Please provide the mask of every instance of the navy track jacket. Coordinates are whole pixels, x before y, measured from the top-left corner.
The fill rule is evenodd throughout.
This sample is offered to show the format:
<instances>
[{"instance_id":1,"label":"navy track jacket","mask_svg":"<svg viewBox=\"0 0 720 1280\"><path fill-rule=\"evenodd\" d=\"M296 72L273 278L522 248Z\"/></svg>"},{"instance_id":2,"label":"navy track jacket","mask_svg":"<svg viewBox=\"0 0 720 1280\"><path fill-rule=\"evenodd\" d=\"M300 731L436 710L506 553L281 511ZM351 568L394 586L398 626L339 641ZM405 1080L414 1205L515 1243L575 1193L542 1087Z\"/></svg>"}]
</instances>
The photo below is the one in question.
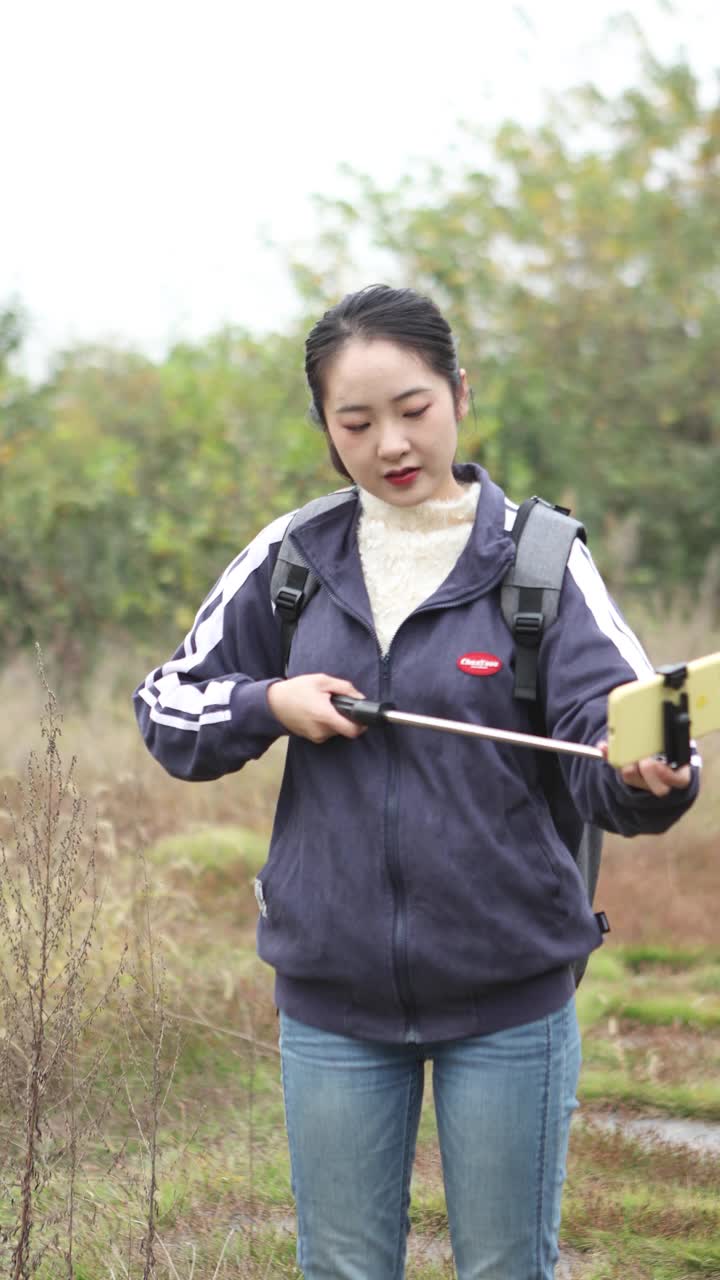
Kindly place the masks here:
<instances>
[{"instance_id":1,"label":"navy track jacket","mask_svg":"<svg viewBox=\"0 0 720 1280\"><path fill-rule=\"evenodd\" d=\"M574 989L569 965L601 944L601 935L572 856L556 832L540 782L538 754L528 749L388 725L351 740L337 736L320 745L291 735L268 859L257 880L259 953L276 971L276 1003L296 1019L339 1033L387 1041L431 1041L485 1033L539 1018L564 1004ZM528 706L513 699L513 643L500 609L500 585L515 552L510 534L515 508L481 468L467 464L454 468L460 481L482 481L476 519L469 541L444 583L401 624L385 657L378 646L357 547L358 502L350 502L310 520L294 536L322 586L301 615L291 650L289 676L320 671L348 679L371 700L393 700L399 709L531 733ZM202 606L183 646L135 691L136 712L148 749L173 776L193 780L211 779L240 768L286 732L266 704L267 684L283 676L279 619L271 606L270 579L289 514L266 527L228 568ZM647 658L605 590L586 548L576 540L568 565L557 620L544 635L539 655L539 689L549 735L594 745L604 737L607 697L613 687L651 672ZM691 787L662 799L626 786L611 767L591 758L559 757L566 782L582 819L626 835L665 831L689 806L697 791L697 767ZM479 664L462 657L480 653L498 660Z\"/></svg>"}]
</instances>

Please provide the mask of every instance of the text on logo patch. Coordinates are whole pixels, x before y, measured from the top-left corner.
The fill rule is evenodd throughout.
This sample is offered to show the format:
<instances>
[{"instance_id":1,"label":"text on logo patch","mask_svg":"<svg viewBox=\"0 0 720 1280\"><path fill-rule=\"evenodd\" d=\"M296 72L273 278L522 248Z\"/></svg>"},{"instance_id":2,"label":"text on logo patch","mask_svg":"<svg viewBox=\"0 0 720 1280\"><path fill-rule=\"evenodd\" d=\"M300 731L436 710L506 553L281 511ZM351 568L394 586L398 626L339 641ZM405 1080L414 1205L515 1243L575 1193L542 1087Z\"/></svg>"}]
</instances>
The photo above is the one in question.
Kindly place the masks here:
<instances>
[{"instance_id":1,"label":"text on logo patch","mask_svg":"<svg viewBox=\"0 0 720 1280\"><path fill-rule=\"evenodd\" d=\"M503 664L498 657L489 653L479 652L471 652L460 656L457 660L457 667L467 674L478 676L486 676L493 675L502 669Z\"/></svg>"}]
</instances>

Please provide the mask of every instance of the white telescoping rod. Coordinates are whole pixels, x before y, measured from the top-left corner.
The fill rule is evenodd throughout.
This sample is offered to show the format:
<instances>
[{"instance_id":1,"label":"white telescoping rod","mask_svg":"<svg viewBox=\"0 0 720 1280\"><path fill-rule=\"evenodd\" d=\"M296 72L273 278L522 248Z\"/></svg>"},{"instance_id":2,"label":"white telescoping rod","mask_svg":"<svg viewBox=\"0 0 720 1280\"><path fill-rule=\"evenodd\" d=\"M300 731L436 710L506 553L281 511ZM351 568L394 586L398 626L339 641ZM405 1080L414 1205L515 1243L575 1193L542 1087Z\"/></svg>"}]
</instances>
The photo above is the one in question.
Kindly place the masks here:
<instances>
[{"instance_id":1,"label":"white telescoping rod","mask_svg":"<svg viewBox=\"0 0 720 1280\"><path fill-rule=\"evenodd\" d=\"M353 721L370 725L388 723L433 730L467 736L534 749L604 760L604 754L600 749L589 745L488 727L470 723L399 711L390 703L378 703L341 695L332 695L331 700L336 709Z\"/></svg>"},{"instance_id":2,"label":"white telescoping rod","mask_svg":"<svg viewBox=\"0 0 720 1280\"><path fill-rule=\"evenodd\" d=\"M414 727L427 728L461 735L478 737L493 741L553 752L604 759L603 753L599 748L588 745L493 728L461 722L397 711L388 711L383 714L383 721Z\"/></svg>"}]
</instances>

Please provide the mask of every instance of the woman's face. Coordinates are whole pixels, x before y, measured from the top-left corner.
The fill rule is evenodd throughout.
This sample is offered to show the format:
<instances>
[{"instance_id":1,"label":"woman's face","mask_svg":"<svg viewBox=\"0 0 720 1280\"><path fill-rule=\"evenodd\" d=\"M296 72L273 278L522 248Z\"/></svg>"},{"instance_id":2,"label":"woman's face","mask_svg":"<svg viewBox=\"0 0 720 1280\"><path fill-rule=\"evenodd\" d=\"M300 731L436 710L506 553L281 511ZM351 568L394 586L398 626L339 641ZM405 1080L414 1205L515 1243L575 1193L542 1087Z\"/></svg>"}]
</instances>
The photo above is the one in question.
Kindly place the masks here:
<instances>
[{"instance_id":1,"label":"woman's face","mask_svg":"<svg viewBox=\"0 0 720 1280\"><path fill-rule=\"evenodd\" d=\"M450 385L416 354L388 340L363 340L353 337L326 370L323 406L328 433L349 475L366 491L396 506L414 506L430 498L448 499L458 495L459 487L451 471L457 445L457 422L466 413L468 396L465 372L461 371L461 389L457 411Z\"/></svg>"}]
</instances>

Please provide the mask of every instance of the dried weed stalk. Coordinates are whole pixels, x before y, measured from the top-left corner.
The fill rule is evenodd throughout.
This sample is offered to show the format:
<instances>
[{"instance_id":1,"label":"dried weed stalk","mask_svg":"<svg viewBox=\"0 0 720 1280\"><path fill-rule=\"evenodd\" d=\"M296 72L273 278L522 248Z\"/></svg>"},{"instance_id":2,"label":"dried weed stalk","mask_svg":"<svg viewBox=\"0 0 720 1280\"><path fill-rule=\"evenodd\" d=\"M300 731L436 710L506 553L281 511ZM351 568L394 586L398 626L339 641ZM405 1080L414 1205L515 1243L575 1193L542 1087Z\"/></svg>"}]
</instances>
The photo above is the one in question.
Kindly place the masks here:
<instances>
[{"instance_id":1,"label":"dried weed stalk","mask_svg":"<svg viewBox=\"0 0 720 1280\"><path fill-rule=\"evenodd\" d=\"M97 1055L78 1077L78 1048L119 982L119 969L98 995L89 963L101 906L96 875L94 838L86 836L86 806L74 782L75 760L65 772L58 749L62 719L38 656L38 669L47 699L41 719L42 753L31 753L14 797L4 796L11 838L0 842L0 1158L0 1184L6 1208L0 1212L0 1261L7 1263L10 1280L31 1280L48 1252L62 1260L56 1274L74 1277L75 1189L83 1132L80 1114L100 1064ZM50 1192L55 1175L62 1173L65 1200L60 1209Z\"/></svg>"},{"instance_id":2,"label":"dried weed stalk","mask_svg":"<svg viewBox=\"0 0 720 1280\"><path fill-rule=\"evenodd\" d=\"M142 1280L149 1280L157 1271L156 1243L167 1253L158 1235L158 1170L160 1129L174 1077L180 1050L180 1038L167 1006L167 984L164 961L154 933L151 906L152 895L145 859L139 854L144 884L139 898L140 916L136 916L135 955L130 971L131 987L122 997L123 1025L126 1044L123 1078L129 1109L137 1130L142 1154L143 1231L140 1247L143 1263Z\"/></svg>"}]
</instances>

